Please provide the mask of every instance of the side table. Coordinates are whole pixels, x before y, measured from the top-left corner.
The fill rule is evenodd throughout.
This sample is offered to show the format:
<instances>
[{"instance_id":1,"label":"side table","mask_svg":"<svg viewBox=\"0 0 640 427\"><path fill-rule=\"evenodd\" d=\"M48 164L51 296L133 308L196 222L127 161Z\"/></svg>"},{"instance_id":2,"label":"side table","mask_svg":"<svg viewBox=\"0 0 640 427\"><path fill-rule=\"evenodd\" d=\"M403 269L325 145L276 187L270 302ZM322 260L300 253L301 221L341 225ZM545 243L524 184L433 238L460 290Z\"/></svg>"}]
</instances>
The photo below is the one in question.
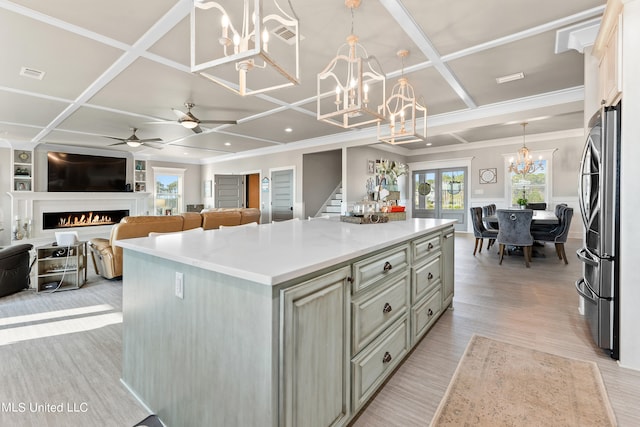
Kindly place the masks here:
<instances>
[{"instance_id":1,"label":"side table","mask_svg":"<svg viewBox=\"0 0 640 427\"><path fill-rule=\"evenodd\" d=\"M37 257L36 284L36 292L48 291L52 292L64 290L78 289L86 283L87 275L87 241L80 241L76 243L68 246L47 245L36 248Z\"/></svg>"}]
</instances>

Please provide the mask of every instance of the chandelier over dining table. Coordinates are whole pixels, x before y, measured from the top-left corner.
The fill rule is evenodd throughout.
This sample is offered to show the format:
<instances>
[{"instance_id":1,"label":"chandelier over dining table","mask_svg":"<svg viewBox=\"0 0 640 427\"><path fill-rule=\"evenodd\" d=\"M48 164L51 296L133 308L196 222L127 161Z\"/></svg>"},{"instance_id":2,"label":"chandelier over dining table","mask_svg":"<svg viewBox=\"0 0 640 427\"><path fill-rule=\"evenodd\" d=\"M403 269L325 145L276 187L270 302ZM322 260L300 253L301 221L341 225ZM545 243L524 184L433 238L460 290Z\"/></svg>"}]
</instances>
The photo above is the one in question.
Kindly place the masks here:
<instances>
[{"instance_id":1,"label":"chandelier over dining table","mask_svg":"<svg viewBox=\"0 0 640 427\"><path fill-rule=\"evenodd\" d=\"M527 121L522 123L523 133L523 146L517 151L517 159L511 158L509 159L510 164L508 168L509 172L524 176L545 168L544 167L542 160L534 161L530 152L526 145L525 138Z\"/></svg>"}]
</instances>

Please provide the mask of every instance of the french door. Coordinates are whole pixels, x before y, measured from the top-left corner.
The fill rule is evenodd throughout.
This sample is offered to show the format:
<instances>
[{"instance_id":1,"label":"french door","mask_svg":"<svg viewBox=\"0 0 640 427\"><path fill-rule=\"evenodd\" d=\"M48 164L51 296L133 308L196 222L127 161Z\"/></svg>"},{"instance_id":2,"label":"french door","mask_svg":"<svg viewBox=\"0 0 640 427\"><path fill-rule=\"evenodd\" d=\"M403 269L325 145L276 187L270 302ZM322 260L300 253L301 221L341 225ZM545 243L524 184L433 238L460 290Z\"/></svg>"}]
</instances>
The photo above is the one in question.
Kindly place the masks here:
<instances>
[{"instance_id":1,"label":"french door","mask_svg":"<svg viewBox=\"0 0 640 427\"><path fill-rule=\"evenodd\" d=\"M434 169L413 171L412 175L413 189L413 209L412 214L414 218L433 218L456 219L455 230L466 231L467 227L467 167L459 168Z\"/></svg>"}]
</instances>

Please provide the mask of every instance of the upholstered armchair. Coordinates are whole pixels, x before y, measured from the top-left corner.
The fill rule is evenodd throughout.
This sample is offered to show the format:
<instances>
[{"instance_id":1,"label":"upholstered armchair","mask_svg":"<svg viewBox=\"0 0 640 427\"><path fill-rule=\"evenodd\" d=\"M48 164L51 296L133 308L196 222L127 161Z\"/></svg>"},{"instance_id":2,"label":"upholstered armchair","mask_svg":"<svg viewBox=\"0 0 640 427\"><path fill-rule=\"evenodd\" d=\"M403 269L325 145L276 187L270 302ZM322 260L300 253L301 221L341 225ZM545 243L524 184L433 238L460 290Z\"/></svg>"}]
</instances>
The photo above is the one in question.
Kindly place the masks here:
<instances>
[{"instance_id":1,"label":"upholstered armchair","mask_svg":"<svg viewBox=\"0 0 640 427\"><path fill-rule=\"evenodd\" d=\"M498 220L499 228L497 237L497 241L499 245L500 265L502 264L504 254L506 246L511 246L522 247L526 268L530 267L529 263L532 258L532 248L534 240L530 230L533 215L533 211L528 209L509 210L507 209L498 209L496 213Z\"/></svg>"},{"instance_id":2,"label":"upholstered armchair","mask_svg":"<svg viewBox=\"0 0 640 427\"><path fill-rule=\"evenodd\" d=\"M0 297L6 296L22 290L29 287L30 259L30 251L34 246L30 244L20 244L0 250Z\"/></svg>"}]
</instances>

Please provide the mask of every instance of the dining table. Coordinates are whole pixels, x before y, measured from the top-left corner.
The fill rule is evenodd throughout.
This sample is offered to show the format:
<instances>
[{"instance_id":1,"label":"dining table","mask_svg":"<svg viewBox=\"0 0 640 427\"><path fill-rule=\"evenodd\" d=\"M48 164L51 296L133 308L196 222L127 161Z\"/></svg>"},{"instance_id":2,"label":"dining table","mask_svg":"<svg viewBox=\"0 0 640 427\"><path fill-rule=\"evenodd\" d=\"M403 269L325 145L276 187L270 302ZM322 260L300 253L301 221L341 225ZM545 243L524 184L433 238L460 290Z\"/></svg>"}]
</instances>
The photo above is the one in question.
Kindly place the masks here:
<instances>
[{"instance_id":1,"label":"dining table","mask_svg":"<svg viewBox=\"0 0 640 427\"><path fill-rule=\"evenodd\" d=\"M542 210L533 210L532 227L535 225L555 225L559 224L559 219L556 215L554 211ZM498 222L497 215L491 215L483 217L483 221L490 224L493 228L497 228Z\"/></svg>"},{"instance_id":2,"label":"dining table","mask_svg":"<svg viewBox=\"0 0 640 427\"><path fill-rule=\"evenodd\" d=\"M531 229L538 228L548 228L551 226L559 224L559 220L554 211L540 210L533 210L533 214L531 226ZM540 242L534 241L532 252L532 257L537 258L544 258L545 256L543 252L539 251L539 247L544 247L544 242ZM494 229L498 229L498 220L497 215L483 216L483 220ZM522 255L522 248L514 247L509 252L516 255Z\"/></svg>"}]
</instances>

